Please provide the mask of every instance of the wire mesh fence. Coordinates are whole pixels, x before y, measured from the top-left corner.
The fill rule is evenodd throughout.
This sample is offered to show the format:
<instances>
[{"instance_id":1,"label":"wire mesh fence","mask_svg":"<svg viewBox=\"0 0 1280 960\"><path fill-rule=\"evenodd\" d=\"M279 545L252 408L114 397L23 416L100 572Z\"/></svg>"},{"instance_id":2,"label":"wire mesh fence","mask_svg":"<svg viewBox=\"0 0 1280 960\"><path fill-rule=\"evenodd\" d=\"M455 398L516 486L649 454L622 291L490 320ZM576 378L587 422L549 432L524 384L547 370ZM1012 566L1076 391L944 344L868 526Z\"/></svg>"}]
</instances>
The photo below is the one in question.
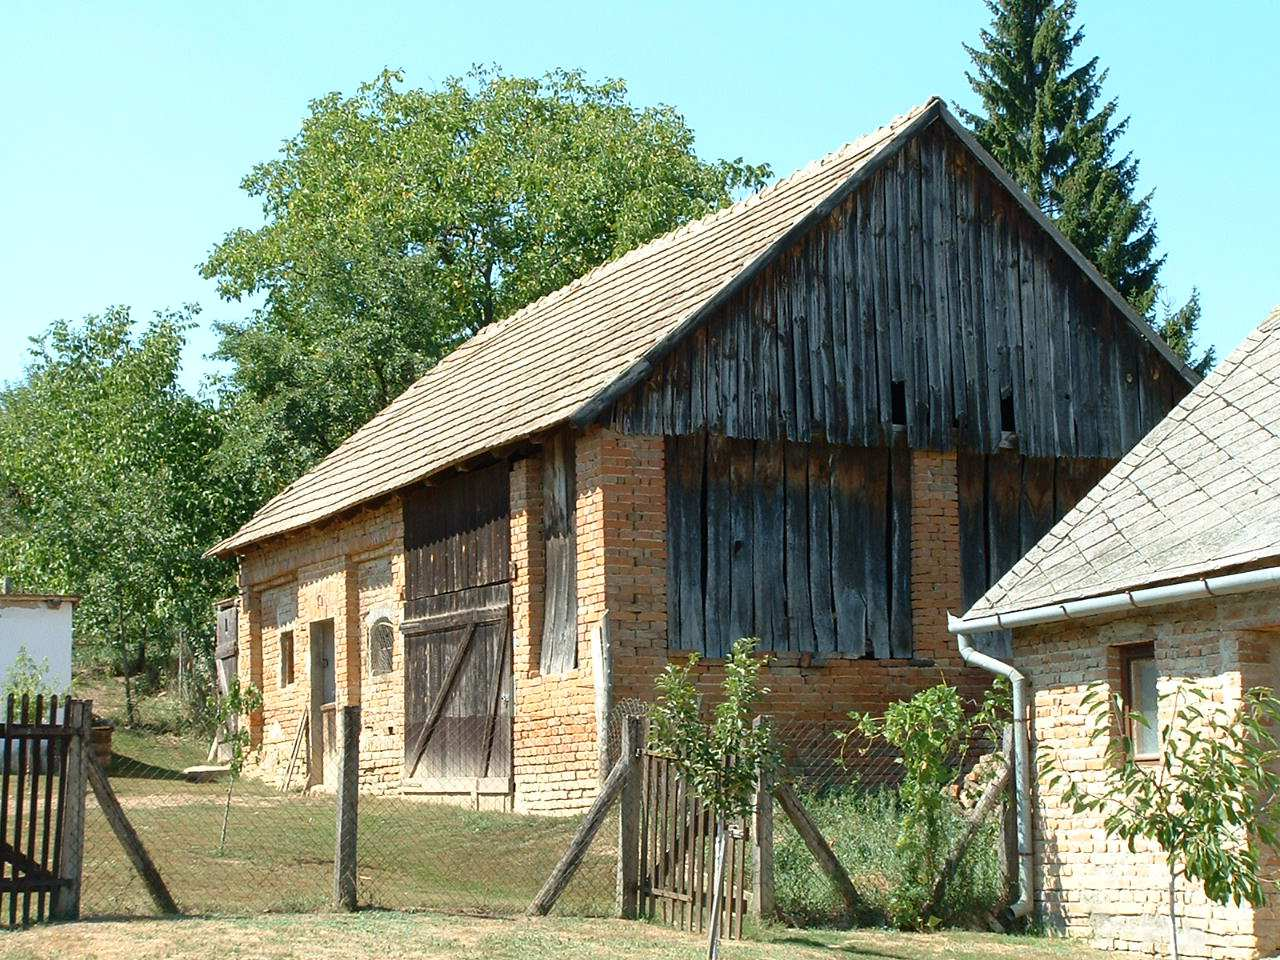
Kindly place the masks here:
<instances>
[{"instance_id":1,"label":"wire mesh fence","mask_svg":"<svg viewBox=\"0 0 1280 960\"><path fill-rule=\"evenodd\" d=\"M107 771L123 809L149 851L179 908L188 913L239 914L327 909L333 906L337 808L331 785L306 785L307 775L296 775L287 793L269 776L252 770L229 785L225 774L202 782L183 775L183 767L204 761L196 744L120 730ZM556 866L583 821L583 815L549 816L512 811L510 802L488 803L478 794L448 797L406 794L396 782L359 794L356 875L357 902L365 906L503 915L522 914ZM883 921L904 878L899 839L903 812L898 790L902 769L893 753L838 741L835 725L782 721L773 726L783 763L778 775L791 784L848 873L868 912L861 920ZM781 809L775 808L773 855L777 914L800 925L845 921L844 904ZM87 805L83 906L85 916L152 914L155 908L90 794ZM616 809L596 836L554 912L562 915L607 916L617 912L618 831ZM1000 817L988 816L961 868L962 882L951 885L946 911L961 916L1000 899ZM947 845L961 832L969 800L962 786L982 779L971 761L948 801L943 834ZM618 757L622 718L646 714L646 703L619 703L610 721L610 763Z\"/></svg>"}]
</instances>

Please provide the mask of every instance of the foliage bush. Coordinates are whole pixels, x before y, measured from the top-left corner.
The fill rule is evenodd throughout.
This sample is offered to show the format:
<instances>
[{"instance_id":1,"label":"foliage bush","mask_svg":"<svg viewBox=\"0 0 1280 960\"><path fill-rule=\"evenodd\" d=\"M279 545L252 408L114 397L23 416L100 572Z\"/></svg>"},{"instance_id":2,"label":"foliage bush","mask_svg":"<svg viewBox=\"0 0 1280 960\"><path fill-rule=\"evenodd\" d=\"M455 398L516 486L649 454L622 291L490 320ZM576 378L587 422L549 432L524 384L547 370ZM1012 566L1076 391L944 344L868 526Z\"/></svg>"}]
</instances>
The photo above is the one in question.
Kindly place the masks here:
<instances>
[{"instance_id":1,"label":"foliage bush","mask_svg":"<svg viewBox=\"0 0 1280 960\"><path fill-rule=\"evenodd\" d=\"M867 910L854 920L865 925L897 925L901 890L910 884L913 867L911 855L896 842L904 827L904 805L898 789L891 787L866 788L857 785L801 794L801 798L848 873ZM826 925L839 923L844 915L843 903L783 814L779 813L775 825L775 880L777 909L787 921L803 925ZM953 883L947 886L937 921L949 925L967 926L997 907L1002 895L999 860L1000 825L998 815L987 820L961 860ZM963 828L963 812L950 800L941 809L938 834L941 847L948 851Z\"/></svg>"}]
</instances>

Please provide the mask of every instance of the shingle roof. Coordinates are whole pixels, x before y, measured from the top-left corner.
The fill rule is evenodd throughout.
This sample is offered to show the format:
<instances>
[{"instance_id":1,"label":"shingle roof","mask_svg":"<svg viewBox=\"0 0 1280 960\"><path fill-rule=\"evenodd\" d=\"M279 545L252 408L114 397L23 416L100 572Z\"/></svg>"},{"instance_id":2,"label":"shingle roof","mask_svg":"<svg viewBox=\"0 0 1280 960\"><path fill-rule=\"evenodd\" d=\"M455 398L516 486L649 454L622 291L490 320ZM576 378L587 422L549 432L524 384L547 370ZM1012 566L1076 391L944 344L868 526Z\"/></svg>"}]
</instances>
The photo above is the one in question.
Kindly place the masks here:
<instances>
[{"instance_id":1,"label":"shingle roof","mask_svg":"<svg viewBox=\"0 0 1280 960\"><path fill-rule=\"evenodd\" d=\"M1280 558L1280 360L1280 307L1101 480L1099 484L965 614L965 620L1197 577L1240 565Z\"/></svg>"},{"instance_id":2,"label":"shingle roof","mask_svg":"<svg viewBox=\"0 0 1280 960\"><path fill-rule=\"evenodd\" d=\"M940 117L1160 351L1179 366L1167 348L1044 217L935 96L889 123L750 197L636 249L488 327L447 356L323 460L262 507L239 531L210 549L211 554L232 554L252 543L296 529L386 495L492 448L531 437L572 419L582 425L649 371L656 355L693 329L711 310L818 218L826 215L905 140Z\"/></svg>"}]
</instances>

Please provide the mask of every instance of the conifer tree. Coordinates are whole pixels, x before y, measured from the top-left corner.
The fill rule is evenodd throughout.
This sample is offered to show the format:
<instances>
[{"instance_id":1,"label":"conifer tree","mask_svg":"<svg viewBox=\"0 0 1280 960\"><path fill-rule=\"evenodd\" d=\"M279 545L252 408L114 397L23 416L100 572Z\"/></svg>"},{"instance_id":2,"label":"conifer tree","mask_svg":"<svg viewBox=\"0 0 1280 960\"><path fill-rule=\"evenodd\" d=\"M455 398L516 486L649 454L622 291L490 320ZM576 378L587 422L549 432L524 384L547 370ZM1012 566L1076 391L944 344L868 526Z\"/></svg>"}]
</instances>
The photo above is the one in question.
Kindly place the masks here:
<instances>
[{"instance_id":1,"label":"conifer tree","mask_svg":"<svg viewBox=\"0 0 1280 960\"><path fill-rule=\"evenodd\" d=\"M1151 193L1138 195L1138 160L1119 149L1129 118L1119 116L1117 100L1102 96L1107 74L1095 57L1077 66L1074 57L1084 38L1083 28L1075 24L1076 0L984 0L993 18L976 47L964 45L975 67L965 75L982 104L982 113L959 109L986 149L1004 166L1040 207L1142 316L1149 318L1177 353L1190 363L1200 311L1197 293L1179 310L1160 304L1162 256L1156 256L1156 224L1151 209ZM1192 365L1202 373L1214 362L1211 349Z\"/></svg>"}]
</instances>

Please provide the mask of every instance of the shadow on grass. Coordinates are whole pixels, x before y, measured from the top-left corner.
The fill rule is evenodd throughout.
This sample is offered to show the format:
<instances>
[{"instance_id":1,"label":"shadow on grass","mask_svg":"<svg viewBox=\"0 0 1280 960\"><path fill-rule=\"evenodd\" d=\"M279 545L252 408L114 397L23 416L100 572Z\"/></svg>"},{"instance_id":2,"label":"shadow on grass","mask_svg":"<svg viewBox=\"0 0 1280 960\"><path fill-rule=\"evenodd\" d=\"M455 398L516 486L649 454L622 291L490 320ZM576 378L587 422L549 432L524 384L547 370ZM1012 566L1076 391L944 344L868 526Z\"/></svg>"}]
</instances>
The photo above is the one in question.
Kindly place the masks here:
<instances>
[{"instance_id":1,"label":"shadow on grass","mask_svg":"<svg viewBox=\"0 0 1280 960\"><path fill-rule=\"evenodd\" d=\"M886 958L886 960L913 960L912 955L885 951L854 944L835 944L818 939L804 936L793 935L773 938L767 942L774 944L813 948L835 953L846 953L860 957L867 957Z\"/></svg>"},{"instance_id":2,"label":"shadow on grass","mask_svg":"<svg viewBox=\"0 0 1280 960\"><path fill-rule=\"evenodd\" d=\"M121 754L114 754L108 772L114 778L186 781L181 771L172 768L162 767Z\"/></svg>"}]
</instances>

